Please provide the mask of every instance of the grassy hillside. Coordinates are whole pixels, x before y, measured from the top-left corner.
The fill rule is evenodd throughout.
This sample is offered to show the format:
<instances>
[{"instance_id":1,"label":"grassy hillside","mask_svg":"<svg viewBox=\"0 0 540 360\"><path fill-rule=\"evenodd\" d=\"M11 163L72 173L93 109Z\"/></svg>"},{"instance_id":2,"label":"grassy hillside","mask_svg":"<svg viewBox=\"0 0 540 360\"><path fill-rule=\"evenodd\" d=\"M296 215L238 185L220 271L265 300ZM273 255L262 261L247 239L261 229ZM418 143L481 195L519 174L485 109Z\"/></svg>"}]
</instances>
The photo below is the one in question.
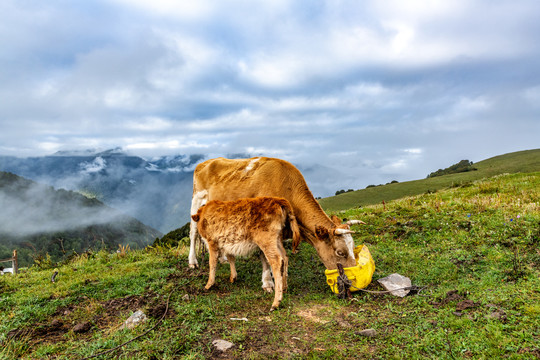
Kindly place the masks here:
<instances>
[{"instance_id":1,"label":"grassy hillside","mask_svg":"<svg viewBox=\"0 0 540 360\"><path fill-rule=\"evenodd\" d=\"M536 149L511 153L495 157L475 163L473 166L479 170L462 173L441 176L418 180L373 187L326 198L319 200L320 204L325 210L334 212L351 208L373 204L380 204L383 200L386 202L408 196L416 195L466 183L476 180L489 177L500 174L521 172L526 173L540 171L540 149Z\"/></svg>"},{"instance_id":2,"label":"grassy hillside","mask_svg":"<svg viewBox=\"0 0 540 360\"><path fill-rule=\"evenodd\" d=\"M206 292L203 288L208 276L207 257L199 270L188 270L187 251L183 248L138 250L126 254L86 253L57 268L59 273L54 284L50 279L54 269L33 267L21 275L0 277L0 359L80 359L131 342L97 359L202 359L206 358L379 359L528 359L540 357L540 177L538 173L503 175L453 188L378 205L345 211L344 216L362 219L369 225L354 226L356 244L367 243L377 265L370 290L381 290L375 280L396 272L409 277L414 285L425 287L421 292L403 298L356 292L351 300L339 300L325 283L324 269L312 247L303 243L298 254L290 254L289 287L279 310L268 314L273 297L260 289L260 262L256 259L237 260L238 280L234 285L228 282L228 265L218 266L216 288ZM142 309L149 320L131 330L120 327L136 309ZM213 348L212 340L223 339L235 344L223 354ZM374 337L362 336L363 329L375 329Z\"/></svg>"}]
</instances>

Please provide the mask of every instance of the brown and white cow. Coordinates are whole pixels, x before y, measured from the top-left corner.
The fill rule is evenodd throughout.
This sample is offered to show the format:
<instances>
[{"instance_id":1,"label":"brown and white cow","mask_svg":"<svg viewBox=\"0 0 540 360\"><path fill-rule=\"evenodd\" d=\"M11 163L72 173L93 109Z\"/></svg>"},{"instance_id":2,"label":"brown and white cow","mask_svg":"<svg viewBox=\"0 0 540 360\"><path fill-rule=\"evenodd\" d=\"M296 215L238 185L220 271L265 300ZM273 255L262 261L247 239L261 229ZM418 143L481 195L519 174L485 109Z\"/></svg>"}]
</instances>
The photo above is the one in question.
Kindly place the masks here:
<instances>
[{"instance_id":1,"label":"brown and white cow","mask_svg":"<svg viewBox=\"0 0 540 360\"><path fill-rule=\"evenodd\" d=\"M230 283L234 282L237 277L235 262L236 256L247 256L254 252L257 248L261 249L272 270L275 282L275 295L271 311L278 307L283 297L283 292L287 287L287 281L288 259L283 245L284 233L289 228L293 238L293 244L297 245L300 240L299 228L289 202L283 198L269 197L259 197L255 198L226 201L214 200L199 208L196 214L192 215L192 220L197 222L197 228L209 251L209 278L205 288L209 289L214 285L217 264L219 256L226 256L230 265Z\"/></svg>"},{"instance_id":2,"label":"brown and white cow","mask_svg":"<svg viewBox=\"0 0 540 360\"><path fill-rule=\"evenodd\" d=\"M248 159L231 159L219 158L207 160L196 167L194 174L194 182L191 214L195 214L199 207L212 200L233 200L263 196L283 197L290 202L299 226L302 239L314 246L322 262L327 269L336 269L338 262L345 267L355 266L355 261L353 252L354 244L348 224L336 224L328 217L312 194L299 170L290 163L281 159L262 157L256 157ZM190 229L190 244L189 263L190 267L196 267L198 263L196 257L196 241L198 237L196 222L192 221ZM268 291L272 291L273 284L269 269L262 256L263 263L263 288Z\"/></svg>"}]
</instances>

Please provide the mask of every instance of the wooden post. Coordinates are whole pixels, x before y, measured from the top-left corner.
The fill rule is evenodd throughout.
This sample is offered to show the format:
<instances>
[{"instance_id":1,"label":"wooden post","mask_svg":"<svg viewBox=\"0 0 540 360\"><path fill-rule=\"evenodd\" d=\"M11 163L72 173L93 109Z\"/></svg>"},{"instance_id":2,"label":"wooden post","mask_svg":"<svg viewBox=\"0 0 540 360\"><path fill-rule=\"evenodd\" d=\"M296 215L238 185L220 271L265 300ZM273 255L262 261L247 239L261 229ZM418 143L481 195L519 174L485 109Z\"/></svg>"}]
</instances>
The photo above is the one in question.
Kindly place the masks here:
<instances>
[{"instance_id":1,"label":"wooden post","mask_svg":"<svg viewBox=\"0 0 540 360\"><path fill-rule=\"evenodd\" d=\"M14 275L18 273L18 263L17 254L17 250L14 250L13 253L13 258L12 262L13 272Z\"/></svg>"}]
</instances>

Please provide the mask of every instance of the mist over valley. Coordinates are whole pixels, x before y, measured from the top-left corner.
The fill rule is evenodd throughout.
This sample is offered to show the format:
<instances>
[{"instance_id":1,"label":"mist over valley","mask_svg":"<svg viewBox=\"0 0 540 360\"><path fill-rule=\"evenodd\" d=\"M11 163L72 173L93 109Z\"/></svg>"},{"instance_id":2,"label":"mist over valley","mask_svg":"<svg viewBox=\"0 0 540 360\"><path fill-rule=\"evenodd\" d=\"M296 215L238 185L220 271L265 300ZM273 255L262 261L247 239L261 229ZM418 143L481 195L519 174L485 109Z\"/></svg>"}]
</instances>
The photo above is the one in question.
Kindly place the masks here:
<instances>
[{"instance_id":1,"label":"mist over valley","mask_svg":"<svg viewBox=\"0 0 540 360\"><path fill-rule=\"evenodd\" d=\"M148 159L124 153L120 148L103 151L95 151L59 152L49 156L23 158L7 156L0 156L0 171L6 171L58 189L76 191L90 198L96 198L109 206L137 219L147 225L164 233L178 228L188 222L193 183L193 172L197 164L209 158L199 154L156 157ZM332 196L347 176L334 169L315 164L295 164L303 174L315 196ZM249 154L226 155L231 158L251 157ZM14 210L14 214L21 210Z\"/></svg>"},{"instance_id":2,"label":"mist over valley","mask_svg":"<svg viewBox=\"0 0 540 360\"><path fill-rule=\"evenodd\" d=\"M53 261L58 261L73 254L98 249L116 250L119 245L141 248L149 244L162 235L160 232L125 214L104 204L95 198L89 198L78 193L62 189L56 190L52 186L43 185L8 172L0 172L0 258L8 258L14 249L19 249L19 261L21 265L27 265L39 258L51 257Z\"/></svg>"}]
</instances>

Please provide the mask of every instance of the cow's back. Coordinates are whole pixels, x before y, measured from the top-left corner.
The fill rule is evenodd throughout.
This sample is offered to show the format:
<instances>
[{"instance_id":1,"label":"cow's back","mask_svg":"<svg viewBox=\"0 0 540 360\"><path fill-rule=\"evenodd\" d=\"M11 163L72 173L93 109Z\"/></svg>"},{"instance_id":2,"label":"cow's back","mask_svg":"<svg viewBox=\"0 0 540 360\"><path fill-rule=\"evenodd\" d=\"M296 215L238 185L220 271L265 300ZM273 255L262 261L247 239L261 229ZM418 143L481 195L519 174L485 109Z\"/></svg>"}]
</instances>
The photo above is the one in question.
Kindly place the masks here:
<instances>
[{"instance_id":1,"label":"cow's back","mask_svg":"<svg viewBox=\"0 0 540 360\"><path fill-rule=\"evenodd\" d=\"M273 196L282 197L290 201L294 208L295 194L304 191L309 191L302 175L293 165L286 161L280 159L261 157L246 159L232 159L218 158L209 160L198 165L194 174L194 194L204 190L208 191L208 200L234 200L242 198L252 198L260 196Z\"/></svg>"}]
</instances>

